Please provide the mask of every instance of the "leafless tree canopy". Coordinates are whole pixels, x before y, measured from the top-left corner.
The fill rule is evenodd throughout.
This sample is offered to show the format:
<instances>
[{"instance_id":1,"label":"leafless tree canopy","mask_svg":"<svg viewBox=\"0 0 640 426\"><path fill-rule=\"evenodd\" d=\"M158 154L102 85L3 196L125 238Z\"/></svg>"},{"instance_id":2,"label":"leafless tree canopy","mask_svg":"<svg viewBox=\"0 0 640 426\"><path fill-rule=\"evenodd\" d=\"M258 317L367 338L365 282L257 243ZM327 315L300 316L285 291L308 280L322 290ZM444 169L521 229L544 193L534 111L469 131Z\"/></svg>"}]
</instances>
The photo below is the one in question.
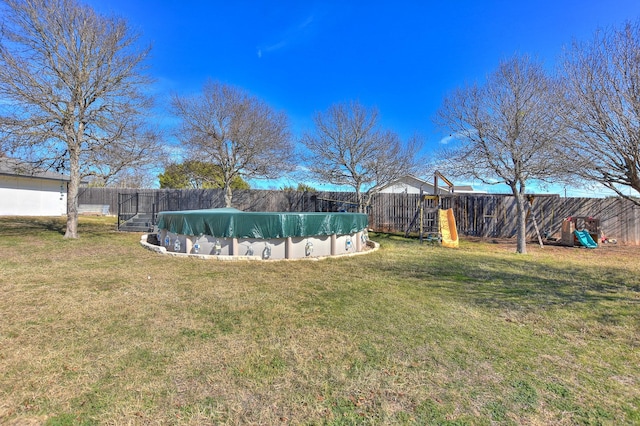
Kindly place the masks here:
<instances>
[{"instance_id":1,"label":"leafless tree canopy","mask_svg":"<svg viewBox=\"0 0 640 426\"><path fill-rule=\"evenodd\" d=\"M472 177L487 183L506 183L517 198L518 222L518 252L526 253L526 214L527 200L525 196L527 184L534 180L547 180L561 175L562 168L555 155L556 145L562 134L562 129L551 107L553 83L546 75L541 65L527 57L516 56L500 63L496 71L488 77L483 85L472 85L458 89L446 98L437 116L438 123L452 132L453 142L443 150L448 162L447 174Z\"/></svg>"},{"instance_id":2,"label":"leafless tree canopy","mask_svg":"<svg viewBox=\"0 0 640 426\"><path fill-rule=\"evenodd\" d=\"M637 197L640 193L640 22L626 24L623 28L598 32L590 43L575 43L566 52L563 63L565 90L562 107L558 110L571 130L567 144L567 156L572 159L574 172L580 177L598 182L640 205ZM635 198L624 193L623 188L632 188L636 191Z\"/></svg>"},{"instance_id":3,"label":"leafless tree canopy","mask_svg":"<svg viewBox=\"0 0 640 426\"><path fill-rule=\"evenodd\" d=\"M249 178L277 178L294 168L294 158L287 116L274 110L265 103L235 87L217 82L206 82L201 94L191 97L173 96L172 103L174 112L181 120L177 138L188 148L190 157L194 160L210 162L220 166L223 176L226 206L231 206L232 198L232 189L231 184L236 177Z\"/></svg>"},{"instance_id":4,"label":"leafless tree canopy","mask_svg":"<svg viewBox=\"0 0 640 426\"><path fill-rule=\"evenodd\" d=\"M398 135L393 132L381 129L378 122L379 118L377 109L369 109L357 102L334 104L326 112L315 114L315 131L303 134L302 141L310 153L306 159L311 175L317 179L336 185L349 186L355 189L360 211L369 204L372 195L384 186L403 175L415 173L417 166L417 157L421 147L421 141L416 136L404 145Z\"/></svg>"},{"instance_id":5,"label":"leafless tree canopy","mask_svg":"<svg viewBox=\"0 0 640 426\"><path fill-rule=\"evenodd\" d=\"M141 63L149 51L136 49L137 35L132 33L123 20L97 15L91 8L81 5L74 0L2 0L2 28L0 34L0 142L8 154L35 161L39 164L70 173L67 229L65 237L77 238L77 201L78 187L82 177L94 175L105 181L122 171L140 167L145 162L157 141L156 135L144 125L142 114L150 105L150 100L142 91L149 80L142 74Z\"/></svg>"}]
</instances>

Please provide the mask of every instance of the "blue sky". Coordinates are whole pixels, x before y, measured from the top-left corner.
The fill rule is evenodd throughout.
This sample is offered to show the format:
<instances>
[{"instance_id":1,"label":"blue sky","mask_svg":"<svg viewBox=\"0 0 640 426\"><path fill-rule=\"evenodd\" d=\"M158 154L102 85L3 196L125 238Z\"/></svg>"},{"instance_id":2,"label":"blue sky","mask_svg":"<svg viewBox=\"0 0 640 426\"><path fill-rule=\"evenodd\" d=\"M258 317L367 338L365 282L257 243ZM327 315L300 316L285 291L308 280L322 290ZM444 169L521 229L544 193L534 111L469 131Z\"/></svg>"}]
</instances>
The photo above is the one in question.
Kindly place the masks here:
<instances>
[{"instance_id":1,"label":"blue sky","mask_svg":"<svg viewBox=\"0 0 640 426\"><path fill-rule=\"evenodd\" d=\"M539 1L535 2L511 1L291 1L88 0L89 4L102 13L119 15L127 19L133 28L142 33L142 41L153 45L148 72L156 79L155 88L160 105L167 105L170 93L185 94L198 92L208 78L239 86L289 115L294 135L311 128L313 113L326 110L333 103L354 100L379 109L383 126L395 131L404 139L417 132L424 137L426 155L436 148L447 131L433 127L432 118L447 93L468 82L479 80L496 68L500 60L516 53L527 53L541 59L551 70L563 47L575 39L588 40L598 28L621 25L627 20L640 19L640 0ZM158 119L167 126L171 125L170 117L159 112Z\"/></svg>"}]
</instances>

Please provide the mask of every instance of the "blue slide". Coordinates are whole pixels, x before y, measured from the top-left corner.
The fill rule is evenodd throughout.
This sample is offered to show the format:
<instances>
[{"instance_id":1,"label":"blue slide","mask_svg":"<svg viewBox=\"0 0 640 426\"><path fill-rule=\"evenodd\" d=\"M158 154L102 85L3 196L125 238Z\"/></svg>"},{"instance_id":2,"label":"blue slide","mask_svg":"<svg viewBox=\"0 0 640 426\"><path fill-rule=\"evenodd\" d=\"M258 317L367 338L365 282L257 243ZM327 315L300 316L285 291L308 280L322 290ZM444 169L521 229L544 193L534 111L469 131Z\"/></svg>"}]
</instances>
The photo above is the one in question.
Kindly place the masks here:
<instances>
[{"instance_id":1,"label":"blue slide","mask_svg":"<svg viewBox=\"0 0 640 426\"><path fill-rule=\"evenodd\" d=\"M598 247L598 245L593 239L587 230L575 230L574 233L577 238L578 242L583 246L587 248L594 248Z\"/></svg>"}]
</instances>

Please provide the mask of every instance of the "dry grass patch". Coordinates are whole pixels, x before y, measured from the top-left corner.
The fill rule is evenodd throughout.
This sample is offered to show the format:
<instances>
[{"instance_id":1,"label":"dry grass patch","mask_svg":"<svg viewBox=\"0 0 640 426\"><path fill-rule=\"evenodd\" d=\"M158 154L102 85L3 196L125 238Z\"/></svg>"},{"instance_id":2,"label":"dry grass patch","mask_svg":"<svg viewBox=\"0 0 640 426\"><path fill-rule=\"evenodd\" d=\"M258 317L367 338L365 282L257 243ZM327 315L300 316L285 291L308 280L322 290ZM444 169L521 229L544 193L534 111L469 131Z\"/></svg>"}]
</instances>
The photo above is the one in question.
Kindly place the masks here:
<instances>
[{"instance_id":1,"label":"dry grass patch","mask_svg":"<svg viewBox=\"0 0 640 426\"><path fill-rule=\"evenodd\" d=\"M411 424L595 424L640 422L640 315L640 267L636 261L639 249L609 246L590 251L557 247L531 248L528 256L513 255L513 246L480 241L464 241L457 251L378 234L381 250L366 256L310 262L218 262L160 256L139 247L139 235L116 233L113 219L81 218L79 240L62 240L63 222L58 220L0 218L0 289L0 423L13 424Z\"/></svg>"}]
</instances>

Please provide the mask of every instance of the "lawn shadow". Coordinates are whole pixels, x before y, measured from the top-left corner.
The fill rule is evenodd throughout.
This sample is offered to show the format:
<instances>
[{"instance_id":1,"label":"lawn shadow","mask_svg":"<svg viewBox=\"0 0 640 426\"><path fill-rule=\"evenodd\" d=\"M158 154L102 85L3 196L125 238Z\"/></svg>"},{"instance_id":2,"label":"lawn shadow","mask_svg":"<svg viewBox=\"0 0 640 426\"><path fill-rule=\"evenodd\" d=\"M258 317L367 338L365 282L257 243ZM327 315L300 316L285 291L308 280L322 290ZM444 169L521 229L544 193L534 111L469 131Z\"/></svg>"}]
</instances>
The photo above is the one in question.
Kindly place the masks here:
<instances>
[{"instance_id":1,"label":"lawn shadow","mask_svg":"<svg viewBox=\"0 0 640 426\"><path fill-rule=\"evenodd\" d=\"M25 236L30 235L34 236L40 234L53 233L61 235L65 235L67 226L66 217L14 217L6 216L0 218L0 236ZM115 218L102 216L98 217L93 217L87 216L78 218L78 233L96 235L110 234L117 231L116 227Z\"/></svg>"},{"instance_id":2,"label":"lawn shadow","mask_svg":"<svg viewBox=\"0 0 640 426\"><path fill-rule=\"evenodd\" d=\"M45 232L53 232L64 235L66 228L66 218L44 218L22 217L0 217L0 235L7 236L20 236L28 234L34 234L41 231Z\"/></svg>"},{"instance_id":3,"label":"lawn shadow","mask_svg":"<svg viewBox=\"0 0 640 426\"><path fill-rule=\"evenodd\" d=\"M615 304L629 309L615 309L605 315L607 323L631 314L640 307L640 277L623 268L597 266L586 268L578 264L564 263L551 264L524 257L507 258L501 255L466 253L436 249L428 252L434 256L424 257L414 256L397 263L379 264L378 268L402 280L424 282L424 291L429 291L466 302L491 308L527 311L532 311L577 305Z\"/></svg>"},{"instance_id":4,"label":"lawn shadow","mask_svg":"<svg viewBox=\"0 0 640 426\"><path fill-rule=\"evenodd\" d=\"M50 231L58 233L62 235L64 235L66 230L66 222L57 220L59 221L49 220L51 221L45 221L44 224L44 228L48 231Z\"/></svg>"}]
</instances>

